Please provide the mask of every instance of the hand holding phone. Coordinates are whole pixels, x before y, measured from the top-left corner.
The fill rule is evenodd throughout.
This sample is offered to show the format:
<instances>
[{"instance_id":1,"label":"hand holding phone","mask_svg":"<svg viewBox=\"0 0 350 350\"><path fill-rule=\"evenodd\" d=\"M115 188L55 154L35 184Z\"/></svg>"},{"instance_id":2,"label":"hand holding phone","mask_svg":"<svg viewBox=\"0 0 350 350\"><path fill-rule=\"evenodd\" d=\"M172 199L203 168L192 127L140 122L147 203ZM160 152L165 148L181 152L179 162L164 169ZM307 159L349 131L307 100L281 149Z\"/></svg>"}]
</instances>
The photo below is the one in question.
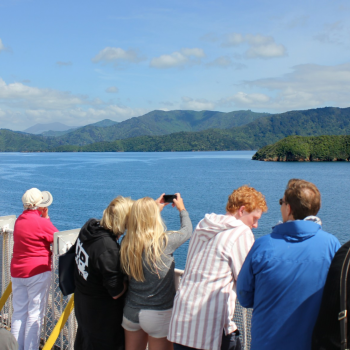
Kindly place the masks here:
<instances>
[{"instance_id":1,"label":"hand holding phone","mask_svg":"<svg viewBox=\"0 0 350 350\"><path fill-rule=\"evenodd\" d=\"M158 205L160 211L162 211L164 207L165 206L171 203L172 205L172 207L176 207L179 211L180 213L182 210L186 210L182 199L180 193L176 193L172 195L166 195L163 193L156 201L156 202Z\"/></svg>"},{"instance_id":2,"label":"hand holding phone","mask_svg":"<svg viewBox=\"0 0 350 350\"><path fill-rule=\"evenodd\" d=\"M177 208L180 213L182 210L186 210L184 204L183 200L180 194L181 193L175 193L176 198L173 199L173 203L172 206Z\"/></svg>"}]
</instances>

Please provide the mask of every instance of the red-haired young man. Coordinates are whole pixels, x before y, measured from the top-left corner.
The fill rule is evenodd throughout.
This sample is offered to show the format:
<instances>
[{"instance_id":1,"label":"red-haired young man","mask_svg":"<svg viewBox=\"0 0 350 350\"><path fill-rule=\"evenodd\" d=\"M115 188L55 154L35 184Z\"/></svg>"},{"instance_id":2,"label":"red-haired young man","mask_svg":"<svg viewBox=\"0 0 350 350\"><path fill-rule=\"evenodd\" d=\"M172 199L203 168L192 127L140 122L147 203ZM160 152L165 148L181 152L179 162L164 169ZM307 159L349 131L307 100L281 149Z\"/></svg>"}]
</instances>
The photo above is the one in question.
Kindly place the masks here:
<instances>
[{"instance_id":1,"label":"red-haired young man","mask_svg":"<svg viewBox=\"0 0 350 350\"><path fill-rule=\"evenodd\" d=\"M264 196L252 187L242 186L236 190L229 196L226 208L226 215L208 214L197 225L190 242L185 271L178 291L175 298L168 336L169 341L174 342L174 350L189 349L234 350L241 350L241 345L238 337L239 332L233 320L236 298L236 281L245 258L254 242L254 238L251 229L258 227L258 221L267 208Z\"/></svg>"}]
</instances>

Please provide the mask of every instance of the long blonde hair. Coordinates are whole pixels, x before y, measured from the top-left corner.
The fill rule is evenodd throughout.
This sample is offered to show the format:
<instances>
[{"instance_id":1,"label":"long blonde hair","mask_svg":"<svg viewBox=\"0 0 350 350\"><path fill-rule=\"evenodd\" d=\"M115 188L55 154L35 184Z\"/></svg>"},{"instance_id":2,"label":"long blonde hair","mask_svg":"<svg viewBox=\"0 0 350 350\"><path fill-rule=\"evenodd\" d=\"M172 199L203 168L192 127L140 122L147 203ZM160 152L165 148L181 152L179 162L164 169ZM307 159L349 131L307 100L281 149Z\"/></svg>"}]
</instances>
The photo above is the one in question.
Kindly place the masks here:
<instances>
[{"instance_id":1,"label":"long blonde hair","mask_svg":"<svg viewBox=\"0 0 350 350\"><path fill-rule=\"evenodd\" d=\"M134 202L130 212L127 227L127 233L122 241L120 253L121 259L121 264L126 274L132 277L137 281L145 281L143 270L143 252L144 254L145 262L152 272L156 273L159 268L160 264L164 264L161 258L164 250L168 242L165 225L161 217L157 203L151 197L144 197Z\"/></svg>"},{"instance_id":2,"label":"long blonde hair","mask_svg":"<svg viewBox=\"0 0 350 350\"><path fill-rule=\"evenodd\" d=\"M101 218L100 225L106 229L111 231L118 237L123 234L126 229L126 225L129 217L130 210L134 201L129 197L125 197L119 196L112 200L108 207L104 210L102 220Z\"/></svg>"}]
</instances>

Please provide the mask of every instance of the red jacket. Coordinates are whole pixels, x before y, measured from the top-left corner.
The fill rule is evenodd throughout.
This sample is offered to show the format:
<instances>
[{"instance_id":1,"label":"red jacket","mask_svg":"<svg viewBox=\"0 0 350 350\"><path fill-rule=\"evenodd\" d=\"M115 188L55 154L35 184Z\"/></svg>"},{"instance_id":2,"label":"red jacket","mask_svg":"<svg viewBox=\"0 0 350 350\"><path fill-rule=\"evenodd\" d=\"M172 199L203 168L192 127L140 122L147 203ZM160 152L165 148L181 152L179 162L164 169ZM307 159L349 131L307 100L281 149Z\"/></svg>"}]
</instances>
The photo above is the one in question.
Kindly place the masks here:
<instances>
[{"instance_id":1,"label":"red jacket","mask_svg":"<svg viewBox=\"0 0 350 350\"><path fill-rule=\"evenodd\" d=\"M59 230L51 223L50 219L42 218L38 210L26 210L17 218L14 228L14 240L13 257L11 263L11 276L17 278L27 278L51 270L51 257L50 244L53 240L53 234Z\"/></svg>"}]
</instances>

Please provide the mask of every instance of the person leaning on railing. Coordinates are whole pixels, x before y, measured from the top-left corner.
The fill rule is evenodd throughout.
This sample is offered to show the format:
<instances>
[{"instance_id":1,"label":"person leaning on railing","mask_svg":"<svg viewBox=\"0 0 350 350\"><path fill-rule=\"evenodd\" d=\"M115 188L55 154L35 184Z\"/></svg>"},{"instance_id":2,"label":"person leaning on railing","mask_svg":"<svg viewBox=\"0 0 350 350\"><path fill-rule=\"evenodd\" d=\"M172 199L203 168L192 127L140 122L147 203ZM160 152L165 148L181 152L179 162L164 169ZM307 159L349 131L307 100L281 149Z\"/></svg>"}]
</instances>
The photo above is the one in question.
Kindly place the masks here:
<instances>
[{"instance_id":1,"label":"person leaning on railing","mask_svg":"<svg viewBox=\"0 0 350 350\"><path fill-rule=\"evenodd\" d=\"M58 231L55 226L51 223L48 213L48 206L50 206L53 200L52 195L46 191L42 192L35 187L25 192L22 198L24 209L23 213L19 216L15 223L13 236L14 240L13 257L11 263L11 274L14 312L12 317L11 330L19 345L19 350L38 350L39 346L41 325L45 314L51 277L51 258L50 245L53 240L53 234Z\"/></svg>"},{"instance_id":2,"label":"person leaning on railing","mask_svg":"<svg viewBox=\"0 0 350 350\"><path fill-rule=\"evenodd\" d=\"M101 221L94 219L89 219L81 229L77 239L75 255L76 263L74 274L76 287L74 296L75 308L75 315L78 323L78 327L74 346L74 350L124 350L124 332L121 326L123 312L124 298L122 297L126 290L127 285L124 278L125 276L120 267L120 260L119 255L120 247L117 241L125 230L130 209L133 202L130 198L117 196L104 211Z\"/></svg>"},{"instance_id":3,"label":"person leaning on railing","mask_svg":"<svg viewBox=\"0 0 350 350\"><path fill-rule=\"evenodd\" d=\"M199 222L190 241L186 263L185 271L175 298L172 316L169 328L168 339L174 343L174 349L179 350L191 349L230 350L241 350L239 331L233 320L236 301L235 287L238 275L245 258L254 242L253 229L258 227L258 222L264 212L268 210L264 196L252 187L242 186L229 194L225 215L219 215L214 213L208 214Z\"/></svg>"},{"instance_id":4,"label":"person leaning on railing","mask_svg":"<svg viewBox=\"0 0 350 350\"><path fill-rule=\"evenodd\" d=\"M322 230L321 220L316 216L321 206L321 193L313 183L304 180L292 179L288 184L283 196L279 201L283 223L274 226L271 233L257 239L244 262L237 281L237 297L243 307L253 307L251 335L252 339L250 349L255 350L268 350L272 349L295 350L310 350L313 330L321 303L322 295L328 272L332 260L340 246L338 239L334 236Z\"/></svg>"},{"instance_id":5,"label":"person leaning on railing","mask_svg":"<svg viewBox=\"0 0 350 350\"><path fill-rule=\"evenodd\" d=\"M164 203L164 193L156 201L148 197L137 200L133 205L129 217L127 233L121 244L121 261L123 269L129 277L129 286L126 298L122 325L125 330L126 350L145 350L148 341L149 350L172 350L172 344L166 338L173 305L173 301L175 293L174 272L175 265L173 255L175 250L191 237L192 229L192 224L181 197L178 192L172 206L177 208L180 213L181 227L179 231L166 231L160 212L169 203Z\"/></svg>"}]
</instances>

